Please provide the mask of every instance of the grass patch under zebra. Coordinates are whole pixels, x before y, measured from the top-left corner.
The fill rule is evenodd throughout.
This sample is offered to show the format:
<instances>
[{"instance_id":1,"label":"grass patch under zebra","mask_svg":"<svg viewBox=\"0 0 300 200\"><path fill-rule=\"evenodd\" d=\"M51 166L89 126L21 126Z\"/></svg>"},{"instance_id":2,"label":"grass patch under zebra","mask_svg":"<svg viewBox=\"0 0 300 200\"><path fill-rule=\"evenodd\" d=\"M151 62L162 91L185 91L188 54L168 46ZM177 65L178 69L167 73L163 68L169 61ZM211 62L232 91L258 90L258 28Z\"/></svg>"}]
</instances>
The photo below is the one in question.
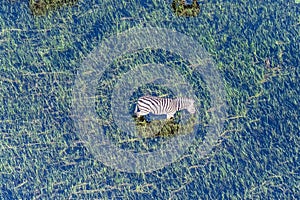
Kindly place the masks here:
<instances>
[{"instance_id":1,"label":"grass patch under zebra","mask_svg":"<svg viewBox=\"0 0 300 200\"><path fill-rule=\"evenodd\" d=\"M174 118L171 119L153 120L150 122L145 119L145 117L138 117L140 118L135 118L135 123L136 121L138 136L139 134L142 138L153 137L161 137L159 136L166 137L170 137L175 136L179 133L184 134L188 134L193 131L194 126L196 122L194 117L192 117L186 122L184 126L180 125Z\"/></svg>"}]
</instances>

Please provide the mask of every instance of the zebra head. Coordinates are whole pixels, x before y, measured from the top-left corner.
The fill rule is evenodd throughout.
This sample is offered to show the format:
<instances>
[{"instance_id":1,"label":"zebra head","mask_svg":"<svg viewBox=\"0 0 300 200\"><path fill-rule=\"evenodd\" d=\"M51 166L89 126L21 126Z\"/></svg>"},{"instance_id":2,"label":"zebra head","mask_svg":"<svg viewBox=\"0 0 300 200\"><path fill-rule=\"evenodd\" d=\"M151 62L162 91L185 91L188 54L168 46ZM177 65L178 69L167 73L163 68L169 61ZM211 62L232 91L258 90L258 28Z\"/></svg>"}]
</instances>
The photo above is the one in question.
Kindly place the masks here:
<instances>
[{"instance_id":1,"label":"zebra head","mask_svg":"<svg viewBox=\"0 0 300 200\"><path fill-rule=\"evenodd\" d=\"M196 110L194 106L194 101L195 103L194 99L186 98L179 98L175 100L179 111L180 110L186 109L189 113L194 114Z\"/></svg>"},{"instance_id":2,"label":"zebra head","mask_svg":"<svg viewBox=\"0 0 300 200\"><path fill-rule=\"evenodd\" d=\"M188 99L189 104L186 109L187 109L188 112L192 114L194 114L196 111L194 104L195 101L192 99Z\"/></svg>"}]
</instances>

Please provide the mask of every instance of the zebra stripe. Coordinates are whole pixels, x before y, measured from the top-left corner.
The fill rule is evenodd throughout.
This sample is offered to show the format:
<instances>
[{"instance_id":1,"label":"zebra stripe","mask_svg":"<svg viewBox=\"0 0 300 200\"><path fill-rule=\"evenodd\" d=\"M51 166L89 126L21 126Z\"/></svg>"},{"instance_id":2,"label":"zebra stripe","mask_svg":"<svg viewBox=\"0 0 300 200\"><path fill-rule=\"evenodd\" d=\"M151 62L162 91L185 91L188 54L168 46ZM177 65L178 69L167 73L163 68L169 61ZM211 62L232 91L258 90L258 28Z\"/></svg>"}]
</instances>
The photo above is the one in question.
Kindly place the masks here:
<instances>
[{"instance_id":1,"label":"zebra stripe","mask_svg":"<svg viewBox=\"0 0 300 200\"><path fill-rule=\"evenodd\" d=\"M169 119L174 116L174 114L178 111L186 109L191 113L195 113L194 101L193 99L185 98L177 98L173 99L167 98L163 98L152 96L148 96L148 95L139 98L134 112L137 117L143 116L148 114L151 113L157 115L167 114L167 119Z\"/></svg>"}]
</instances>

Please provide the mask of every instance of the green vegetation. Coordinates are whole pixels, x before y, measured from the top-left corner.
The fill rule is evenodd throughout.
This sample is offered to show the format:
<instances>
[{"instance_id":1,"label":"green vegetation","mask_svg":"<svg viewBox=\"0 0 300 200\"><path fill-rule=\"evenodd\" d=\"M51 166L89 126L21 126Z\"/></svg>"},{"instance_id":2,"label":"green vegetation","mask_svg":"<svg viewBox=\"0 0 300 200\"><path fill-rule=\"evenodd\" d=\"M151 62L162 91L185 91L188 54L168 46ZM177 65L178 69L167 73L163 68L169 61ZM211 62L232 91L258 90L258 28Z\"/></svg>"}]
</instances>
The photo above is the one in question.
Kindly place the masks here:
<instances>
[{"instance_id":1,"label":"green vegetation","mask_svg":"<svg viewBox=\"0 0 300 200\"><path fill-rule=\"evenodd\" d=\"M29 0L29 6L32 13L36 16L42 15L46 15L48 11L55 10L63 6L69 5L73 5L79 2L77 1L79 0Z\"/></svg>"},{"instance_id":2,"label":"green vegetation","mask_svg":"<svg viewBox=\"0 0 300 200\"><path fill-rule=\"evenodd\" d=\"M183 0L173 0L172 5L173 6L171 6L174 13L178 16L192 17L196 17L199 13L200 11L200 7L198 2L196 1L198 0L193 0L193 3L191 4L185 4L187 3Z\"/></svg>"},{"instance_id":3,"label":"green vegetation","mask_svg":"<svg viewBox=\"0 0 300 200\"><path fill-rule=\"evenodd\" d=\"M299 199L299 128L300 64L299 47L299 6L294 0L238 1L205 1L201 3L201 10L197 17L176 17L171 8L171 1L102 1L93 0L78 2L76 7L64 10L54 10L51 15L36 18L30 14L29 7L20 2L0 5L0 153L0 199L248 199ZM98 161L77 134L72 121L72 87L76 78L76 73L83 61L100 43L105 38L126 30L131 27L145 24L173 29L195 38L211 55L224 79L227 94L228 114L225 126L218 143L207 157L203 159L195 150L202 145L202 135L198 138L181 159L157 171L139 174L120 172ZM145 152L163 146L165 141L173 135L171 134L139 139L140 146ZM113 84L113 77L110 83L108 87L101 90L103 105L95 105L100 117L108 116L107 123L112 121L104 106L108 106L110 88ZM203 95L204 128L209 115L209 96L200 88L199 93ZM129 57L128 66L153 59L144 52L135 58ZM117 135L113 135L113 130L106 134L121 147L126 141ZM167 122L166 133L176 129L180 126L172 122ZM161 96L170 91L152 86ZM170 54L161 53L159 62L164 63ZM147 127L140 121L140 128ZM144 92L148 88L141 88L140 92ZM183 66L188 64L182 60Z\"/></svg>"}]
</instances>

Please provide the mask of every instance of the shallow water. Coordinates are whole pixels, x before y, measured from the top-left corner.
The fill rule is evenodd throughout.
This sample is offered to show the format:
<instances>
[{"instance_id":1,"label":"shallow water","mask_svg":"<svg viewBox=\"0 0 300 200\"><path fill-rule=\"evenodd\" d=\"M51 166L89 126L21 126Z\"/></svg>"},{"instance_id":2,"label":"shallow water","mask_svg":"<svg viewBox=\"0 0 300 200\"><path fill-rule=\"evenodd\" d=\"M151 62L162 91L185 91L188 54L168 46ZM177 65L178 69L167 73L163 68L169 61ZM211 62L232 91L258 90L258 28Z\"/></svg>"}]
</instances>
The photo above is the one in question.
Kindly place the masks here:
<instances>
[{"instance_id":1,"label":"shallow water","mask_svg":"<svg viewBox=\"0 0 300 200\"><path fill-rule=\"evenodd\" d=\"M72 6L64 6L51 10L46 15L34 16L27 2L2 0L0 7L0 136L1 160L0 175L1 199L167 199L299 199L299 85L299 5L291 1L200 1L200 14L196 17L178 17L171 11L171 1L98 1L94 0L77 2ZM197 115L192 117L186 112L177 113L173 121L164 121L163 117L146 116L146 121L134 119L131 115L138 97L148 93L162 97L190 96L196 99ZM148 119L155 119L153 123L147 123Z\"/></svg>"}]
</instances>

